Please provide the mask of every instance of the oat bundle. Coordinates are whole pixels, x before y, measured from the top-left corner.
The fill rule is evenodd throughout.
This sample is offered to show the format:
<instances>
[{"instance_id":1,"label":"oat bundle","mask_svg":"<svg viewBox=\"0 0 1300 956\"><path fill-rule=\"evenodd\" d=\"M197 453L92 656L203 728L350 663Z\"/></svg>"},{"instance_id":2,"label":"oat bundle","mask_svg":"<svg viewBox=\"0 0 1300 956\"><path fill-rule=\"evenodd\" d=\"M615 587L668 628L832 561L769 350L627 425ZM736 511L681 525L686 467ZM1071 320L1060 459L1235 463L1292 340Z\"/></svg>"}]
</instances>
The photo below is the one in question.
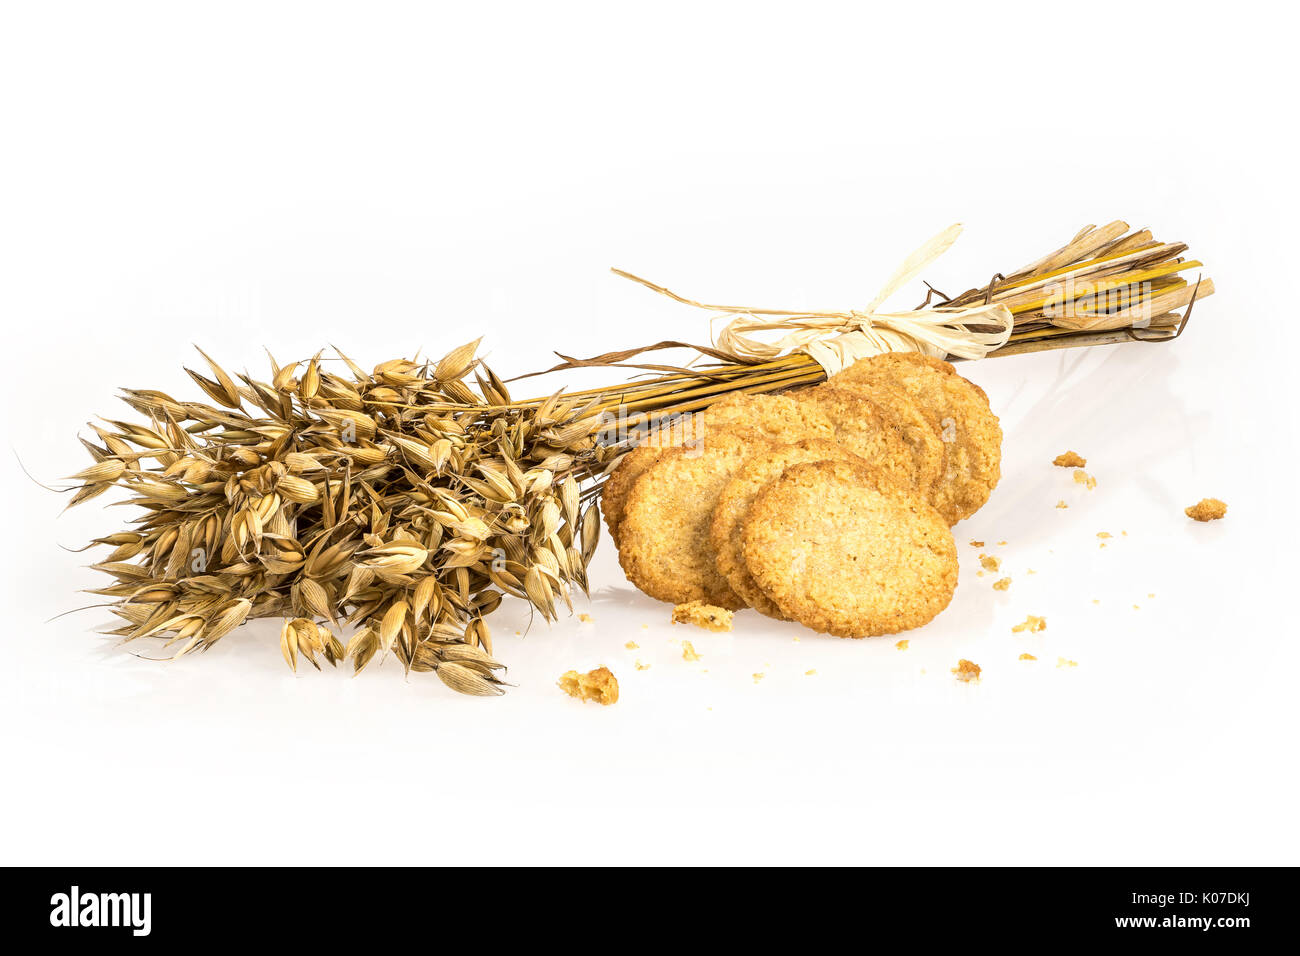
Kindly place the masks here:
<instances>
[{"instance_id":1,"label":"oat bundle","mask_svg":"<svg viewBox=\"0 0 1300 956\"><path fill-rule=\"evenodd\" d=\"M346 375L325 370L323 355L280 367L272 358L269 382L229 374L205 355L212 377L189 373L214 404L179 401L155 390L124 390L123 399L146 421L91 424L99 442L82 439L95 464L74 476L76 505L118 487L140 512L127 529L93 541L113 549L96 567L114 580L99 593L124 624L111 632L126 639L162 638L174 658L208 648L249 618L284 616L280 647L288 663L349 660L357 672L378 655L393 653L407 670L434 671L453 690L486 696L503 692L486 617L507 594L527 600L547 621L587 583L586 568L598 542L600 479L639 437L732 394L777 392L825 381L827 368L801 350L758 361L717 347L670 341L586 359L567 357L546 372L593 366L630 368L659 374L605 387L515 401L502 380L475 358L475 341L434 362L390 360L367 372L339 352ZM1195 299L1214 291L1209 279L1192 284L1179 274L1201 264L1183 259L1184 244L1159 242L1119 222L1082 229L1067 245L1021 269L951 298L931 289L920 309L1014 317L995 356L1066 346L1177 338ZM748 317L850 317L856 313L802 313L706 306L646 284L687 304ZM695 357L685 366L646 363L639 355L668 348L689 348ZM959 333L984 337L999 330L973 322Z\"/></svg>"}]
</instances>

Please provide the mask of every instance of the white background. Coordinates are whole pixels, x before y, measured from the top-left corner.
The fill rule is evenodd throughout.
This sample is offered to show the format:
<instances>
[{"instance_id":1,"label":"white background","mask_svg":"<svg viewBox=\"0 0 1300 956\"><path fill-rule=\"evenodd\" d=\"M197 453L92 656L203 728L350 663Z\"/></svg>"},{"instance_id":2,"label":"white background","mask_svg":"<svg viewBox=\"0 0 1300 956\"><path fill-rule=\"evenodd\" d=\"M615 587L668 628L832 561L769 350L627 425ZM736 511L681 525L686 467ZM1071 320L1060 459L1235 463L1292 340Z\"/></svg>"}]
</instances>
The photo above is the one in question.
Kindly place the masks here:
<instances>
[{"instance_id":1,"label":"white background","mask_svg":"<svg viewBox=\"0 0 1300 956\"><path fill-rule=\"evenodd\" d=\"M1178 342L990 360L961 370L986 388L1005 428L1004 480L983 512L955 528L964 568L953 606L899 652L891 639L840 642L742 613L729 636L669 626L668 609L631 590L606 543L592 566L591 622L531 626L517 604L494 616L498 650L516 687L501 700L465 699L389 663L360 675L286 670L271 621L242 629L200 658L155 664L93 632L111 618L92 610L47 623L99 580L69 548L120 527L128 513L94 504L59 517L63 501L4 465L4 643L0 669L0 861L43 864L457 862L1296 863L1295 406L1289 331L1294 273L1293 39L1278 6L1226 5L780 5L340 5L6 4L0 26L0 311L5 329L3 441L47 483L88 464L74 436L92 416L130 413L113 398L120 385L190 393L195 342L231 367L265 368L264 346L285 362L334 343L368 364L424 349L436 355L482 333L487 360L505 376L550 365L550 349L585 354L673 337L703 340L702 317L609 275L619 265L706 300L842 309L863 305L906 252L954 220L966 235L926 278L951 293L1062 245L1082 224L1120 218L1190 244L1218 285ZM553 685L561 671L604 664L622 678L622 701L605 709L568 700ZM1049 461L1068 447L1086 455L1099 486L1088 492ZM1210 494L1230 503L1226 521L1193 525L1181 509ZM969 539L984 539L1014 584L995 593ZM984 666L980 683L963 686L948 671L963 656ZM1030 612L1048 618L1043 634L1010 633ZM683 636L704 659L681 660Z\"/></svg>"}]
</instances>

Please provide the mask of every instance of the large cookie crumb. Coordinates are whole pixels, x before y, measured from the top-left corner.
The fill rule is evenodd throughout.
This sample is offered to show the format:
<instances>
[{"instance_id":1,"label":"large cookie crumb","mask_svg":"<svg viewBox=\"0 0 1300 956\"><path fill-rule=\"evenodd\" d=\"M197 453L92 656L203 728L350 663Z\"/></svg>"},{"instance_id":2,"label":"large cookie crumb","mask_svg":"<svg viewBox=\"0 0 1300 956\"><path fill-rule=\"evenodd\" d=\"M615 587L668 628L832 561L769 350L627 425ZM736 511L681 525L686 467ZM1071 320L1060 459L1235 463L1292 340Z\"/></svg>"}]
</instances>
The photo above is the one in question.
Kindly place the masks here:
<instances>
[{"instance_id":1,"label":"large cookie crumb","mask_svg":"<svg viewBox=\"0 0 1300 956\"><path fill-rule=\"evenodd\" d=\"M965 659L960 659L957 667L951 670L959 681L967 682L978 679L981 672L981 667L973 662Z\"/></svg>"},{"instance_id":2,"label":"large cookie crumb","mask_svg":"<svg viewBox=\"0 0 1300 956\"><path fill-rule=\"evenodd\" d=\"M584 701L592 700L602 705L609 705L617 702L619 695L618 681L612 672L605 667L601 667L580 675L576 670L570 670L563 675L556 684L568 695Z\"/></svg>"},{"instance_id":3,"label":"large cookie crumb","mask_svg":"<svg viewBox=\"0 0 1300 956\"><path fill-rule=\"evenodd\" d=\"M1087 464L1087 459L1079 455L1073 451L1069 451L1057 456L1053 461L1053 465L1060 467L1073 468L1084 468Z\"/></svg>"},{"instance_id":4,"label":"large cookie crumb","mask_svg":"<svg viewBox=\"0 0 1300 956\"><path fill-rule=\"evenodd\" d=\"M672 614L672 622L691 624L715 632L732 631L733 611L697 600L674 606Z\"/></svg>"},{"instance_id":5,"label":"large cookie crumb","mask_svg":"<svg viewBox=\"0 0 1300 956\"><path fill-rule=\"evenodd\" d=\"M1225 516L1227 508L1226 502L1213 498L1205 498L1196 504L1185 509L1187 516L1198 522L1204 522L1221 519Z\"/></svg>"}]
</instances>

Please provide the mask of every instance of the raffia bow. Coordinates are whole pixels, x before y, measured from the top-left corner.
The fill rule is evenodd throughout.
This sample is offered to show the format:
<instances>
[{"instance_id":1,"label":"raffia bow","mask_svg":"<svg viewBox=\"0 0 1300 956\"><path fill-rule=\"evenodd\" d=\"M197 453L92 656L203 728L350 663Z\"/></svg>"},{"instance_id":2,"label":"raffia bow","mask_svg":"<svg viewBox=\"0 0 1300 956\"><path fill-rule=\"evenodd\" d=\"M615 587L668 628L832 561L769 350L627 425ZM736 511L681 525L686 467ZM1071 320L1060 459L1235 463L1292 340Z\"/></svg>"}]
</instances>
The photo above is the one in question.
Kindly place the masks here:
<instances>
[{"instance_id":1,"label":"raffia bow","mask_svg":"<svg viewBox=\"0 0 1300 956\"><path fill-rule=\"evenodd\" d=\"M732 316L714 340L716 350L741 363L769 361L789 352L805 352L821 365L829 376L863 358L889 351L916 351L942 359L949 355L976 360L1007 343L1014 327L1013 314L1005 304L993 303L957 308L934 307L900 312L878 311L887 300L947 250L962 232L961 224L954 224L922 245L906 259L875 298L864 310L804 312L708 304L688 299L630 273L614 268L613 272L684 304ZM760 333L785 332L773 342Z\"/></svg>"}]
</instances>

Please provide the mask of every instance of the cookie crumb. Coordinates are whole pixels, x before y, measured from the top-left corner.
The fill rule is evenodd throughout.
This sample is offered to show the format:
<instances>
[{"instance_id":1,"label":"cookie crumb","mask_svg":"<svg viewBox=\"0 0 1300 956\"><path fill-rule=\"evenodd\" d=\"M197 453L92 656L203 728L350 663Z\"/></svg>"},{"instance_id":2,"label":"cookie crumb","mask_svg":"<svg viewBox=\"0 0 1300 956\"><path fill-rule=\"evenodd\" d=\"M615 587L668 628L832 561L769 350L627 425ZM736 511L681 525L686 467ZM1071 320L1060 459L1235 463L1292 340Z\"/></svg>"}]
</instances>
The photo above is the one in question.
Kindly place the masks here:
<instances>
[{"instance_id":1,"label":"cookie crumb","mask_svg":"<svg viewBox=\"0 0 1300 956\"><path fill-rule=\"evenodd\" d=\"M1009 578L1003 578L993 583L992 587L994 590L1003 591L1007 591L1013 581Z\"/></svg>"},{"instance_id":2,"label":"cookie crumb","mask_svg":"<svg viewBox=\"0 0 1300 956\"><path fill-rule=\"evenodd\" d=\"M969 545L974 548L982 548L985 546L985 542L973 539L969 541Z\"/></svg>"},{"instance_id":3,"label":"cookie crumb","mask_svg":"<svg viewBox=\"0 0 1300 956\"><path fill-rule=\"evenodd\" d=\"M1001 547L1001 546L1005 546L1009 543L1005 540L1004 540L997 542L997 545Z\"/></svg>"},{"instance_id":4,"label":"cookie crumb","mask_svg":"<svg viewBox=\"0 0 1300 956\"><path fill-rule=\"evenodd\" d=\"M1104 531L1096 533L1096 537L1100 539L1109 539L1113 537L1110 533Z\"/></svg>"},{"instance_id":5,"label":"cookie crumb","mask_svg":"<svg viewBox=\"0 0 1300 956\"><path fill-rule=\"evenodd\" d=\"M635 649L639 649L639 645L633 641L629 641L625 644L625 648L631 650Z\"/></svg>"},{"instance_id":6,"label":"cookie crumb","mask_svg":"<svg viewBox=\"0 0 1300 956\"><path fill-rule=\"evenodd\" d=\"M1032 615L1027 615L1026 621L1012 627L1012 632L1018 632L1027 631L1031 633L1039 632L1046 629L1046 621L1045 617Z\"/></svg>"},{"instance_id":7,"label":"cookie crumb","mask_svg":"<svg viewBox=\"0 0 1300 956\"><path fill-rule=\"evenodd\" d=\"M1036 570L1031 568L1030 568L1025 572L1029 575L1032 575L1037 574Z\"/></svg>"},{"instance_id":8,"label":"cookie crumb","mask_svg":"<svg viewBox=\"0 0 1300 956\"><path fill-rule=\"evenodd\" d=\"M591 615L586 613L580 613L578 616L579 621L583 623L592 623L593 619Z\"/></svg>"},{"instance_id":9,"label":"cookie crumb","mask_svg":"<svg viewBox=\"0 0 1300 956\"><path fill-rule=\"evenodd\" d=\"M1076 483L1085 485L1090 490L1095 488L1097 484L1096 479L1084 471L1080 470L1076 470L1073 475L1073 479Z\"/></svg>"},{"instance_id":10,"label":"cookie crumb","mask_svg":"<svg viewBox=\"0 0 1300 956\"><path fill-rule=\"evenodd\" d=\"M635 662L635 667L637 671L642 671L650 669L651 665L649 664L645 664L639 660Z\"/></svg>"},{"instance_id":11,"label":"cookie crumb","mask_svg":"<svg viewBox=\"0 0 1300 956\"><path fill-rule=\"evenodd\" d=\"M805 676L812 676L817 673L816 669L810 669L805 672Z\"/></svg>"},{"instance_id":12,"label":"cookie crumb","mask_svg":"<svg viewBox=\"0 0 1300 956\"><path fill-rule=\"evenodd\" d=\"M1035 656L1026 652L1019 655L1019 660L1024 661L1036 661L1037 659Z\"/></svg>"},{"instance_id":13,"label":"cookie crumb","mask_svg":"<svg viewBox=\"0 0 1300 956\"><path fill-rule=\"evenodd\" d=\"M688 623L714 632L732 631L733 611L696 600L687 603L675 605L672 614L672 623Z\"/></svg>"},{"instance_id":14,"label":"cookie crumb","mask_svg":"<svg viewBox=\"0 0 1300 956\"><path fill-rule=\"evenodd\" d=\"M1214 498L1205 498L1196 504L1185 509L1187 516L1198 522L1204 522L1221 519L1226 515L1227 506L1225 502Z\"/></svg>"},{"instance_id":15,"label":"cookie crumb","mask_svg":"<svg viewBox=\"0 0 1300 956\"><path fill-rule=\"evenodd\" d=\"M973 680L978 680L981 672L981 667L973 662L965 659L960 659L957 667L952 669L952 673L956 674L956 679L965 682L969 682Z\"/></svg>"},{"instance_id":16,"label":"cookie crumb","mask_svg":"<svg viewBox=\"0 0 1300 956\"><path fill-rule=\"evenodd\" d=\"M760 683L763 679L765 675L761 672L757 672L752 674L753 682L756 684Z\"/></svg>"},{"instance_id":17,"label":"cookie crumb","mask_svg":"<svg viewBox=\"0 0 1300 956\"><path fill-rule=\"evenodd\" d=\"M995 572L999 570L1000 564L1000 559L992 556L982 554L980 557L980 562L983 568L988 571Z\"/></svg>"},{"instance_id":18,"label":"cookie crumb","mask_svg":"<svg viewBox=\"0 0 1300 956\"><path fill-rule=\"evenodd\" d=\"M1084 468L1087 464L1087 459L1071 450L1057 456L1053 461L1053 465L1060 467L1071 468Z\"/></svg>"},{"instance_id":19,"label":"cookie crumb","mask_svg":"<svg viewBox=\"0 0 1300 956\"><path fill-rule=\"evenodd\" d=\"M1156 595L1154 594L1156 593L1148 593L1147 595L1148 599L1154 599Z\"/></svg>"},{"instance_id":20,"label":"cookie crumb","mask_svg":"<svg viewBox=\"0 0 1300 956\"><path fill-rule=\"evenodd\" d=\"M613 673L603 666L580 675L576 670L570 670L563 675L556 684L566 693L585 702L591 700L603 705L611 705L619 700L619 691L618 682Z\"/></svg>"},{"instance_id":21,"label":"cookie crumb","mask_svg":"<svg viewBox=\"0 0 1300 956\"><path fill-rule=\"evenodd\" d=\"M696 652L691 642L687 640L682 640L682 656L685 661L697 661L701 659L700 655Z\"/></svg>"},{"instance_id":22,"label":"cookie crumb","mask_svg":"<svg viewBox=\"0 0 1300 956\"><path fill-rule=\"evenodd\" d=\"M896 649L900 650L904 650L908 649L909 645L909 639L902 639L897 641L895 645Z\"/></svg>"},{"instance_id":23,"label":"cookie crumb","mask_svg":"<svg viewBox=\"0 0 1300 956\"><path fill-rule=\"evenodd\" d=\"M1055 507L1058 509L1067 509L1069 506L1063 499L1058 501Z\"/></svg>"},{"instance_id":24,"label":"cookie crumb","mask_svg":"<svg viewBox=\"0 0 1300 956\"><path fill-rule=\"evenodd\" d=\"M1078 663L1079 662L1062 657L1058 657L1057 668L1078 667Z\"/></svg>"}]
</instances>

